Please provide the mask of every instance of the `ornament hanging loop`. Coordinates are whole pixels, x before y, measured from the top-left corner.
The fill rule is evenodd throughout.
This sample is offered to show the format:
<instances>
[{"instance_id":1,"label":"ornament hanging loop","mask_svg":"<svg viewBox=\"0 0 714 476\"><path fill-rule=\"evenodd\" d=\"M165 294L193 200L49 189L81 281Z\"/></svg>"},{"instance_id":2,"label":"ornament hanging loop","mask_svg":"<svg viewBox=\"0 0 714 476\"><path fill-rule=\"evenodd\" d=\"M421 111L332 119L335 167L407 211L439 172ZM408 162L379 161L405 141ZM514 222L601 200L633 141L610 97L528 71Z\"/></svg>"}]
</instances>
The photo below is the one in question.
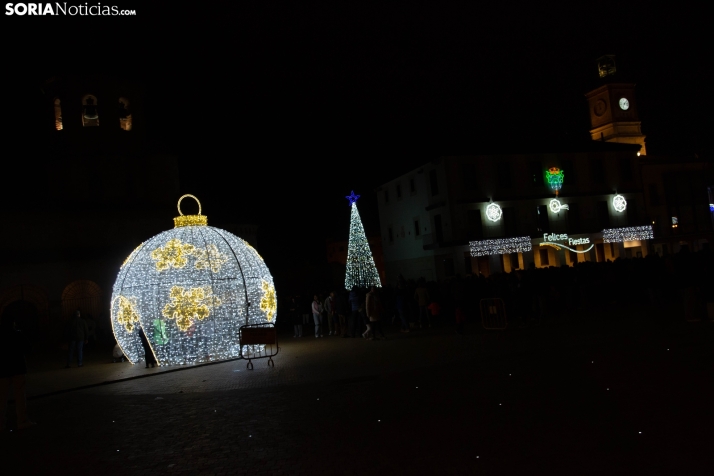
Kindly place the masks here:
<instances>
[{"instance_id":1,"label":"ornament hanging loop","mask_svg":"<svg viewBox=\"0 0 714 476\"><path fill-rule=\"evenodd\" d=\"M197 202L198 206L198 215L201 215L201 205L199 200L193 195L189 194L184 194L186 195L181 196L178 201L177 206L179 214L182 216L184 215L181 210L180 206L183 199L188 197L192 198Z\"/></svg>"}]
</instances>

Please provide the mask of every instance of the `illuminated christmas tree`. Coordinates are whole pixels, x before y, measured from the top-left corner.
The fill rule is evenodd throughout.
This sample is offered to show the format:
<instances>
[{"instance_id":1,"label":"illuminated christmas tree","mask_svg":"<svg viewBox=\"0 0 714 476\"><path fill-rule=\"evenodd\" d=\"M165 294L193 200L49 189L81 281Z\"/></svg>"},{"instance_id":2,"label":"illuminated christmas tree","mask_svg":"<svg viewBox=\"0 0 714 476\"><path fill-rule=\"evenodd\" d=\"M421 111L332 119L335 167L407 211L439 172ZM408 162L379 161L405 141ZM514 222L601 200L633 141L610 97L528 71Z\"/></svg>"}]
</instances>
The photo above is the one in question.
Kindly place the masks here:
<instances>
[{"instance_id":1,"label":"illuminated christmas tree","mask_svg":"<svg viewBox=\"0 0 714 476\"><path fill-rule=\"evenodd\" d=\"M365 288L372 286L381 287L381 283L356 204L357 199L361 196L357 195L352 191L350 196L345 197L350 201L351 213L350 228L346 269L345 286L349 291L354 286Z\"/></svg>"}]
</instances>

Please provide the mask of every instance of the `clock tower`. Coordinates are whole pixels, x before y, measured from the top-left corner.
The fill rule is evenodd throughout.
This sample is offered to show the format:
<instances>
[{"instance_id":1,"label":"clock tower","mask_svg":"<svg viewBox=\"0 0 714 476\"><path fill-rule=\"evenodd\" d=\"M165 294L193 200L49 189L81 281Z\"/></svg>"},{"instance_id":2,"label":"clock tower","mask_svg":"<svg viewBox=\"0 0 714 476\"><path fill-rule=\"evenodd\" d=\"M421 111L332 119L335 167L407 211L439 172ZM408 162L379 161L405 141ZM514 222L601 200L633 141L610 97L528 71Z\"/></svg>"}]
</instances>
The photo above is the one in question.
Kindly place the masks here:
<instances>
[{"instance_id":1,"label":"clock tower","mask_svg":"<svg viewBox=\"0 0 714 476\"><path fill-rule=\"evenodd\" d=\"M600 77L609 81L584 95L588 101L591 125L591 138L595 140L633 144L641 145L640 155L646 155L645 140L645 135L642 134L634 92L636 84L610 81L615 74L616 70L613 56L609 55L598 59L598 66Z\"/></svg>"}]
</instances>

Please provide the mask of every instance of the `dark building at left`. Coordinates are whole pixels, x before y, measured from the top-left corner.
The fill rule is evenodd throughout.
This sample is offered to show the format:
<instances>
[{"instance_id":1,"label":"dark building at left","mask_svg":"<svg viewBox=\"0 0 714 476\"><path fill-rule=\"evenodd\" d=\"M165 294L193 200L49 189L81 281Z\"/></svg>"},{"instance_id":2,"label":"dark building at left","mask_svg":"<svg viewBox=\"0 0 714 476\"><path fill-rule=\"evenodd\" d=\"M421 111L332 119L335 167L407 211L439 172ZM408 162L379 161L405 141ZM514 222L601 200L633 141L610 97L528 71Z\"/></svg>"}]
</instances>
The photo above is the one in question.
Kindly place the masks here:
<instances>
[{"instance_id":1,"label":"dark building at left","mask_svg":"<svg viewBox=\"0 0 714 476\"><path fill-rule=\"evenodd\" d=\"M180 193L178 159L147 138L142 85L131 80L100 76L65 76L51 78L38 86L36 96L16 103L32 111L9 111L21 118L34 117L34 121L18 125L23 137L9 137L6 144L12 156L7 157L3 175L6 207L0 242L0 314L14 314L39 342L58 342L66 319L77 309L95 321L99 337L112 338L108 302L116 274L122 262L139 243L171 227Z\"/></svg>"}]
</instances>

